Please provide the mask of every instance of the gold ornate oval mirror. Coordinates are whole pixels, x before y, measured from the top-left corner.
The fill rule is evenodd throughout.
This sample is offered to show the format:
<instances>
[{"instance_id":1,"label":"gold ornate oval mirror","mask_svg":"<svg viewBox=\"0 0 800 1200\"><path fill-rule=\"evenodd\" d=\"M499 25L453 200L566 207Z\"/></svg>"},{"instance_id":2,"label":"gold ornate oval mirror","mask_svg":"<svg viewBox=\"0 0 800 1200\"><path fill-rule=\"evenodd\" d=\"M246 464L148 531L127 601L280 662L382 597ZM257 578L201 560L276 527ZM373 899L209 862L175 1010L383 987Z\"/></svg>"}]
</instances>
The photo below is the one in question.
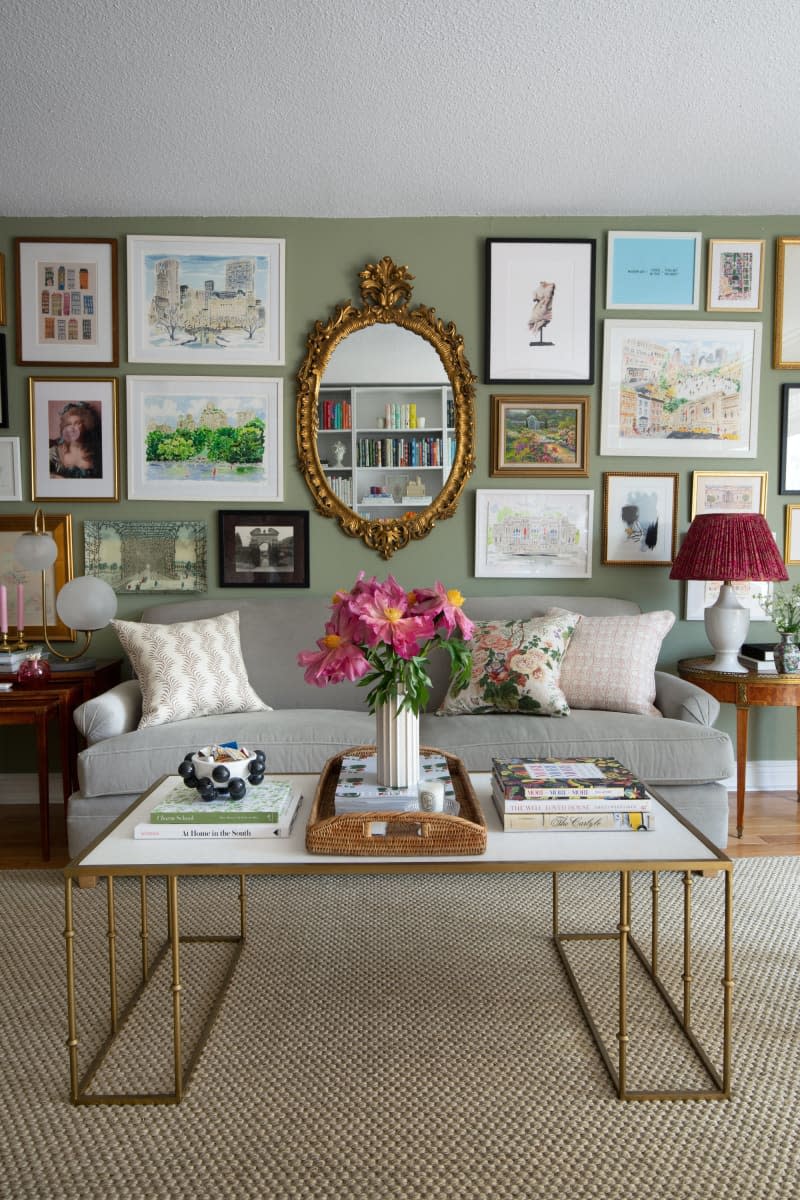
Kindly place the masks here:
<instances>
[{"instance_id":1,"label":"gold ornate oval mirror","mask_svg":"<svg viewBox=\"0 0 800 1200\"><path fill-rule=\"evenodd\" d=\"M339 304L328 322L317 321L307 340L307 352L298 375L297 410L298 463L320 514L338 519L343 530L387 559L411 540L426 537L436 522L452 516L475 462L474 379L464 353L463 340L452 323L446 325L430 307L409 308L413 275L386 256L378 264L367 264L359 274L363 305Z\"/></svg>"}]
</instances>

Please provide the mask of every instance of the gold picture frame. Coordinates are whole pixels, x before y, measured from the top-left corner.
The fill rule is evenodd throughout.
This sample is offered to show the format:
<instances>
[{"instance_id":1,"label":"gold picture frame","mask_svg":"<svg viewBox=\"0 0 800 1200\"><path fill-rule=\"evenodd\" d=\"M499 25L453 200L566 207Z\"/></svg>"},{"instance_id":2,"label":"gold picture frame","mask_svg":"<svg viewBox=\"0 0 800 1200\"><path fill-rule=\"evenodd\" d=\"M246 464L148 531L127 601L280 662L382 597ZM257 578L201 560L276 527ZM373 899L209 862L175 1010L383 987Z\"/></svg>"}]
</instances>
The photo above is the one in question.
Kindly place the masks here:
<instances>
[{"instance_id":1,"label":"gold picture frame","mask_svg":"<svg viewBox=\"0 0 800 1200\"><path fill-rule=\"evenodd\" d=\"M786 506L784 560L786 565L800 565L800 504L790 504Z\"/></svg>"},{"instance_id":2,"label":"gold picture frame","mask_svg":"<svg viewBox=\"0 0 800 1200\"><path fill-rule=\"evenodd\" d=\"M666 567L673 563L677 550L678 498L679 472L605 472L603 478L603 499L601 563L607 566Z\"/></svg>"},{"instance_id":3,"label":"gold picture frame","mask_svg":"<svg viewBox=\"0 0 800 1200\"><path fill-rule=\"evenodd\" d=\"M775 278L775 307L773 341L773 367L777 369L800 369L800 236L777 238Z\"/></svg>"},{"instance_id":4,"label":"gold picture frame","mask_svg":"<svg viewBox=\"0 0 800 1200\"><path fill-rule=\"evenodd\" d=\"M30 377L28 381L30 417L32 499L37 502L76 502L119 501L118 381L114 378ZM83 431L79 441L69 441L69 431L74 435L76 421ZM64 430L71 421L73 430Z\"/></svg>"},{"instance_id":5,"label":"gold picture frame","mask_svg":"<svg viewBox=\"0 0 800 1200\"><path fill-rule=\"evenodd\" d=\"M690 519L703 514L714 513L753 512L766 516L768 471L695 471L693 474Z\"/></svg>"},{"instance_id":6,"label":"gold picture frame","mask_svg":"<svg viewBox=\"0 0 800 1200\"><path fill-rule=\"evenodd\" d=\"M588 476L588 412L589 398L585 396L509 396L491 395L491 475L513 477Z\"/></svg>"},{"instance_id":7,"label":"gold picture frame","mask_svg":"<svg viewBox=\"0 0 800 1200\"><path fill-rule=\"evenodd\" d=\"M5 326L7 322L5 283L5 255L0 252L0 326Z\"/></svg>"},{"instance_id":8,"label":"gold picture frame","mask_svg":"<svg viewBox=\"0 0 800 1200\"><path fill-rule=\"evenodd\" d=\"M51 641L75 642L76 634L58 618L55 608L55 598L62 587L73 578L72 519L69 513L44 513L45 529L53 536L57 549L57 556L52 566L47 569L47 614L42 613L41 572L30 572L14 561L14 545L21 534L34 532L34 513L12 515L0 515L0 582L8 587L9 617L15 616L16 584L22 584L25 592L25 633L28 641L44 640L44 616L48 636Z\"/></svg>"}]
</instances>

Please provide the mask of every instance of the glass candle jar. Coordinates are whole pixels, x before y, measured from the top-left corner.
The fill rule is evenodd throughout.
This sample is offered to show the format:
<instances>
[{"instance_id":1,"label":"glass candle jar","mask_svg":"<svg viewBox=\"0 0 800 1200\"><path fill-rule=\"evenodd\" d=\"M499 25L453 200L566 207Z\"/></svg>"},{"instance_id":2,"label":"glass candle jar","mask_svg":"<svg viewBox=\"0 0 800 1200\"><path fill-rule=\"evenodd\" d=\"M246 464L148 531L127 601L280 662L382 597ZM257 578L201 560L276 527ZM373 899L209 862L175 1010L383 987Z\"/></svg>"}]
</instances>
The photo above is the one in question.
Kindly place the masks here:
<instances>
[{"instance_id":1,"label":"glass candle jar","mask_svg":"<svg viewBox=\"0 0 800 1200\"><path fill-rule=\"evenodd\" d=\"M51 669L49 663L41 657L40 652L34 652L21 663L18 669L17 680L20 686L34 688L46 684L51 677Z\"/></svg>"}]
</instances>

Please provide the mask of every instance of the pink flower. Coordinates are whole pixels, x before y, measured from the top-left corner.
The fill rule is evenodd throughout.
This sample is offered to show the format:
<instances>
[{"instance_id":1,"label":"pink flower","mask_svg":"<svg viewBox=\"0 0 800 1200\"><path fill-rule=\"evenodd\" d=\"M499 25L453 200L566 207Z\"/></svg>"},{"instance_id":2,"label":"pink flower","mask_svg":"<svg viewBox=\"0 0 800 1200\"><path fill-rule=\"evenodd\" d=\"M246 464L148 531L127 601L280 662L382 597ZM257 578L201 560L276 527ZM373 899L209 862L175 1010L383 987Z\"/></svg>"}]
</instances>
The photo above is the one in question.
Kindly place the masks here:
<instances>
[{"instance_id":1,"label":"pink flower","mask_svg":"<svg viewBox=\"0 0 800 1200\"><path fill-rule=\"evenodd\" d=\"M419 589L409 594L413 612L418 613L427 613L435 618L438 633L442 626L447 630L447 638L457 629L465 641L471 640L474 633L474 623L468 619L461 609L465 599L458 589L447 589L438 580L433 589Z\"/></svg>"},{"instance_id":2,"label":"pink flower","mask_svg":"<svg viewBox=\"0 0 800 1200\"><path fill-rule=\"evenodd\" d=\"M374 646L382 642L389 646L400 658L408 660L419 654L421 648L420 642L433 637L435 632L433 616L427 615L408 615L408 596L393 577L389 576L385 584L377 586L371 594L364 590L351 601L351 609L358 615L369 632L368 646Z\"/></svg>"},{"instance_id":3,"label":"pink flower","mask_svg":"<svg viewBox=\"0 0 800 1200\"><path fill-rule=\"evenodd\" d=\"M341 682L346 679L356 681L365 675L369 669L369 664L360 647L345 639L335 632L329 632L317 641L318 651L303 651L298 654L298 664L306 668L304 678L307 683L320 687Z\"/></svg>"}]
</instances>

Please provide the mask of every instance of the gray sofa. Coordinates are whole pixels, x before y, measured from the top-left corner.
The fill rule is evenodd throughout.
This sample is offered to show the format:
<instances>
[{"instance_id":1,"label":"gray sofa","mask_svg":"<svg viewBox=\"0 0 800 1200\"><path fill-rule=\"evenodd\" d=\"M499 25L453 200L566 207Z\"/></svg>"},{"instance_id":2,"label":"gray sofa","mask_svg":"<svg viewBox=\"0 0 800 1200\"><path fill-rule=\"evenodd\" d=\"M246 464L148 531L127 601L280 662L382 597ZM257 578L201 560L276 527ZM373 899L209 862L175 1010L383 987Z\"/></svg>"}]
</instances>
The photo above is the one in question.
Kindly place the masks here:
<instances>
[{"instance_id":1,"label":"gray sofa","mask_svg":"<svg viewBox=\"0 0 800 1200\"><path fill-rule=\"evenodd\" d=\"M81 705L76 712L76 725L88 744L78 757L79 790L69 798L68 819L69 853L74 857L161 775L174 773L186 753L205 744L235 739L266 752L268 769L278 772L317 772L329 757L347 747L374 742L374 720L364 707L363 690L347 683L320 689L307 685L295 660L299 650L314 647L328 613L327 601L309 596L265 596L262 600L197 600L155 605L142 614L146 622L168 624L239 610L243 653L252 686L273 711L198 718L137 730L142 698L138 683L132 679ZM615 756L656 789L712 841L723 848L727 841L728 803L722 780L734 774L734 760L730 737L713 727L720 705L702 690L669 674L656 671L656 704L663 718L615 712L574 709L566 718L504 715L435 716L447 686L447 658L442 654L431 670L434 686L427 712L421 718L420 741L458 755L470 770L489 771L493 756ZM589 616L640 612L634 603L622 600L575 596L512 597L468 598L464 610L474 619L529 618L557 606Z\"/></svg>"}]
</instances>

